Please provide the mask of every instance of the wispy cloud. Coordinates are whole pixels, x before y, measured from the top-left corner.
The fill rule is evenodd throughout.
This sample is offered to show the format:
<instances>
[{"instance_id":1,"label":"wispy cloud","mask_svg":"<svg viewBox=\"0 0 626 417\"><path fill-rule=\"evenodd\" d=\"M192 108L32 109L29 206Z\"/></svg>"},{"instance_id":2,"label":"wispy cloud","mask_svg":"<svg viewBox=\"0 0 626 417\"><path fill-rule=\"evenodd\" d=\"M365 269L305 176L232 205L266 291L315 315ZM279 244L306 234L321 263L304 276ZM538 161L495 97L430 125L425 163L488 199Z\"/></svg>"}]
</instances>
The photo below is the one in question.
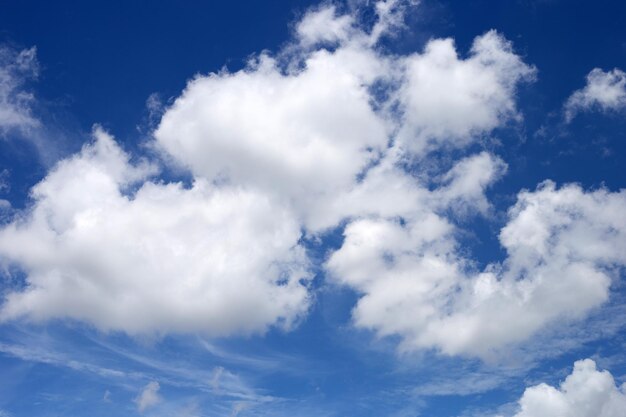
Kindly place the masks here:
<instances>
[{"instance_id":1,"label":"wispy cloud","mask_svg":"<svg viewBox=\"0 0 626 417\"><path fill-rule=\"evenodd\" d=\"M156 405L161 402L161 398L159 395L160 386L158 382L152 381L145 386L135 400L139 412L142 413L147 409L152 407Z\"/></svg>"},{"instance_id":2,"label":"wispy cloud","mask_svg":"<svg viewBox=\"0 0 626 417\"><path fill-rule=\"evenodd\" d=\"M76 371L90 373L105 378L128 379L144 379L144 374L133 372L128 372L116 369L104 367L91 363L84 362L73 359L61 353L48 350L31 345L26 345L8 344L0 341L0 352L25 361L41 363L61 367L68 368Z\"/></svg>"},{"instance_id":3,"label":"wispy cloud","mask_svg":"<svg viewBox=\"0 0 626 417\"><path fill-rule=\"evenodd\" d=\"M39 66L36 56L36 48L33 47L19 51L4 45L0 45L0 135L5 135L14 129L24 134L40 125L39 121L33 114L32 105L35 100L34 95L25 89L26 82L37 78L39 71Z\"/></svg>"}]
</instances>

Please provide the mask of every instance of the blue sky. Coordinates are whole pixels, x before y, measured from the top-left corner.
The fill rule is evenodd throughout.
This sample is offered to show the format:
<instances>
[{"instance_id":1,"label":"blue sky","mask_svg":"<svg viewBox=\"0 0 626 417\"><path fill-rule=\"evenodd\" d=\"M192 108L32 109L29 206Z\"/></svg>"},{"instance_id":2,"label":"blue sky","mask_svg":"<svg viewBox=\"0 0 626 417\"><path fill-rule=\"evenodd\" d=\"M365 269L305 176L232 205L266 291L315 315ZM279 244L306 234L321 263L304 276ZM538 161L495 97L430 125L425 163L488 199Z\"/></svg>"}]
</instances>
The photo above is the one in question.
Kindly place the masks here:
<instances>
[{"instance_id":1,"label":"blue sky","mask_svg":"<svg viewBox=\"0 0 626 417\"><path fill-rule=\"evenodd\" d=\"M0 353L0 417L41 416L242 416L625 417L626 410L626 292L623 282L626 259L626 72L625 2L544 1L356 1L334 2L167 2L0 2Z\"/></svg>"}]
</instances>

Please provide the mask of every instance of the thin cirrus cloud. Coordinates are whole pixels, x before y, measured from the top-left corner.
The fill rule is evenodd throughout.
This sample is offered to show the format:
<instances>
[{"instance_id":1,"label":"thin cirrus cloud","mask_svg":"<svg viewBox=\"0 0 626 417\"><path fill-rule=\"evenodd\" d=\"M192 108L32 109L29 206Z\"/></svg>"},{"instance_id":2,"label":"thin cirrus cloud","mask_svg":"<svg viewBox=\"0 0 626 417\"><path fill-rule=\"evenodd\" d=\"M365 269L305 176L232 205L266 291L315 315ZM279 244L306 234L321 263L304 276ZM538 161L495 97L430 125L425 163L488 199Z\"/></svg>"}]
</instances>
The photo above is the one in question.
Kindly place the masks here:
<instances>
[{"instance_id":1,"label":"thin cirrus cloud","mask_svg":"<svg viewBox=\"0 0 626 417\"><path fill-rule=\"evenodd\" d=\"M24 49L19 49L9 44L1 44L0 49L0 140L13 140L18 138L33 146L41 163L48 169L58 161L61 155L65 155L62 150L66 141L64 129L56 119L45 116L52 110L56 111L60 109L50 101L40 100L33 92L30 85L39 79L40 67L35 46ZM7 206L6 202L0 202L3 206Z\"/></svg>"},{"instance_id":2,"label":"thin cirrus cloud","mask_svg":"<svg viewBox=\"0 0 626 417\"><path fill-rule=\"evenodd\" d=\"M379 39L399 27L399 2L378 2L378 21L367 31L353 14L342 14L329 5L308 12L296 27L293 41L277 54L261 53L242 70L195 77L164 114L151 143L169 162L188 169L195 179L190 187L160 180L155 162L134 162L105 131L96 128L94 142L56 166L32 191L33 205L0 230L0 253L5 264L15 265L26 273L27 287L8 294L0 313L0 318L42 320L65 317L86 321L104 330L122 330L131 334L200 331L213 336L263 332L273 325L290 330L311 308L312 261L306 255L306 240L345 225L344 241L322 266L329 281L352 288L360 297L353 311L354 324L380 335L399 335L403 350L434 349L449 354L484 356L495 350L524 340L558 318L578 319L607 300L612 279L611 268L626 263L618 248L625 246L626 226L620 213L626 208L625 192L587 191L575 185L557 186L547 180L534 191L521 191L499 236L508 258L479 271L460 249L458 216L487 214L491 207L484 192L507 171L506 162L490 152L473 152L470 146L495 129L522 120L515 101L518 88L534 79L536 70L515 53L512 44L494 30L477 37L466 58L459 55L451 39L432 39L419 54L391 55L376 46ZM424 170L434 153L457 157L450 165Z\"/></svg>"},{"instance_id":3,"label":"thin cirrus cloud","mask_svg":"<svg viewBox=\"0 0 626 417\"><path fill-rule=\"evenodd\" d=\"M566 121L571 121L578 113L596 110L605 112L622 110L626 108L626 73L618 68L606 72L599 68L594 68L586 77L586 83L585 87L574 92L567 100L564 107Z\"/></svg>"},{"instance_id":4,"label":"thin cirrus cloud","mask_svg":"<svg viewBox=\"0 0 626 417\"><path fill-rule=\"evenodd\" d=\"M37 78L39 70L35 47L19 51L6 46L0 46L0 134L4 135L13 130L25 131L38 126L39 122L32 112L32 104L34 100L34 96L23 88L25 83L29 80Z\"/></svg>"}]
</instances>

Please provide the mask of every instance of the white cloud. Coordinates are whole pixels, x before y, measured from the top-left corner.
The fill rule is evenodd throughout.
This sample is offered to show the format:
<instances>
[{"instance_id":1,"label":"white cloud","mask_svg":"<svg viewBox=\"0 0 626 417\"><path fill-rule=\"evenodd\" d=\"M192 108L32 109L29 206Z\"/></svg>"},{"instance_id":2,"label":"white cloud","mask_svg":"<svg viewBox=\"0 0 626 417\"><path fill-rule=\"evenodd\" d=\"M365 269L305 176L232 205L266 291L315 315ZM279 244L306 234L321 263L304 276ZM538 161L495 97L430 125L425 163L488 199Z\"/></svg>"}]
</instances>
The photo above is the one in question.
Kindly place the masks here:
<instances>
[{"instance_id":1,"label":"white cloud","mask_svg":"<svg viewBox=\"0 0 626 417\"><path fill-rule=\"evenodd\" d=\"M590 359L576 361L572 372L557 388L544 383L527 388L519 401L520 411L513 417L622 417L626 409L626 384L617 387L611 374L607 371L597 371L595 362Z\"/></svg>"},{"instance_id":2,"label":"white cloud","mask_svg":"<svg viewBox=\"0 0 626 417\"><path fill-rule=\"evenodd\" d=\"M483 152L460 160L442 177L442 186L437 189L435 193L440 200L439 205L443 208L450 208L461 213L469 211L478 211L485 214L491 206L483 193L487 187L498 179L506 172L507 166L500 158L486 152Z\"/></svg>"},{"instance_id":3,"label":"white cloud","mask_svg":"<svg viewBox=\"0 0 626 417\"><path fill-rule=\"evenodd\" d=\"M25 49L19 52L5 46L0 46L0 134L4 134L13 129L26 130L38 126L39 122L32 114L31 106L34 99L33 95L23 89L24 83L30 79L36 78L38 74L38 65L36 57L36 48Z\"/></svg>"},{"instance_id":4,"label":"white cloud","mask_svg":"<svg viewBox=\"0 0 626 417\"><path fill-rule=\"evenodd\" d=\"M405 16L415 10L420 3L420 0L382 0L374 3L374 8L377 19L369 33L368 41L371 45L375 45L382 37L387 36L393 37L406 28L405 20ZM364 3L369 5L369 2Z\"/></svg>"},{"instance_id":5,"label":"white cloud","mask_svg":"<svg viewBox=\"0 0 626 417\"><path fill-rule=\"evenodd\" d=\"M454 236L455 229L447 220L431 211L417 213L403 222L391 219L364 219L355 221L346 227L344 245L331 256L326 266L331 276L339 282L351 286L362 295L352 313L356 325L374 330L381 336L398 335L403 338L402 349L435 348L447 354L464 354L485 356L502 347L525 340L538 330L554 320L580 318L592 308L601 305L608 298L612 267L626 265L626 224L622 214L626 208L626 191L611 193L605 190L586 192L573 184L557 190L553 183L545 182L534 192L526 191L519 194L517 204L511 209L509 222L500 234L500 240L509 255L504 262L488 266L482 273L475 272L470 261L461 255Z\"/></svg>"},{"instance_id":6,"label":"white cloud","mask_svg":"<svg viewBox=\"0 0 626 417\"><path fill-rule=\"evenodd\" d=\"M159 382L153 381L146 385L138 396L135 400L135 402L140 413L142 413L147 409L156 405L162 400L158 393L160 389Z\"/></svg>"},{"instance_id":7,"label":"white cloud","mask_svg":"<svg viewBox=\"0 0 626 417\"><path fill-rule=\"evenodd\" d=\"M305 47L310 47L320 43L333 44L345 42L355 32L353 16L347 14L343 15L338 15L336 8L333 4L329 6L323 6L318 9L309 10L298 23L296 27L296 34L301 44Z\"/></svg>"},{"instance_id":8,"label":"white cloud","mask_svg":"<svg viewBox=\"0 0 626 417\"><path fill-rule=\"evenodd\" d=\"M586 77L587 82L584 88L576 91L569 97L565 104L565 118L569 122L580 112L598 109L605 112L610 111L617 111L626 108L626 72L616 68L606 73L599 68L594 68Z\"/></svg>"},{"instance_id":9,"label":"white cloud","mask_svg":"<svg viewBox=\"0 0 626 417\"><path fill-rule=\"evenodd\" d=\"M238 187L217 188L199 179L188 189L177 183L163 184L145 180L154 170L146 163L130 164L128 157L106 133L96 130L96 142L86 146L81 153L60 163L32 191L34 203L29 211L0 231L0 251L4 263L16 263L28 274L26 289L7 294L0 315L4 320L24 316L33 320L66 317L87 321L104 330L123 330L129 333L180 331L202 331L213 336L264 331L269 325L278 324L287 328L308 309L307 287L300 282L309 278L304 252L298 245L301 230L292 215L264 195ZM131 193L134 182L137 189Z\"/></svg>"},{"instance_id":10,"label":"white cloud","mask_svg":"<svg viewBox=\"0 0 626 417\"><path fill-rule=\"evenodd\" d=\"M344 245L331 256L325 267L334 279L357 290L362 296L354 310L355 323L383 335L401 335L404 349L435 348L449 354L485 355L493 349L523 340L558 317L578 317L607 299L610 280L608 267L625 263L615 248L624 247L625 226L616 214L625 207L624 193L586 192L573 185L557 189L548 182L534 192L522 192L500 239L510 257L478 273L459 248L453 217L490 210L484 191L506 171L506 163L488 152L466 155L445 167L426 169L429 151L459 150L519 116L514 100L519 83L533 78L535 70L514 53L511 44L493 30L476 38L468 57L460 57L451 39L431 39L423 52L405 56L390 55L374 45L375 27L368 31L353 15L340 15L332 5L308 12L296 28L296 38L285 54L262 53L243 70L196 77L165 113L155 133L155 146L170 160L188 169L195 178L191 187L151 179L157 170L147 162L133 163L108 135L98 130L96 142L57 166L33 191L33 206L0 231L0 253L5 263L15 264L27 273L27 288L8 294L0 313L3 319L26 317L33 320L66 317L87 321L102 329L122 330L129 333L202 331L210 335L261 332L273 324L288 328L306 313L310 302L308 260L300 239L346 224ZM403 2L388 1L375 4L384 32L399 26ZM333 42L331 50L319 46Z\"/></svg>"},{"instance_id":11,"label":"white cloud","mask_svg":"<svg viewBox=\"0 0 626 417\"><path fill-rule=\"evenodd\" d=\"M307 56L305 69L285 74L273 58L263 54L252 66L239 72L214 74L191 81L183 94L165 114L155 134L158 145L183 166L189 167L197 177L249 186L291 203L304 218L314 215L309 208L316 200L332 198L353 185L358 174L374 161L387 146L389 140L387 123L371 108L367 86L384 73L385 63L371 50L345 46L332 53L321 49Z\"/></svg>"},{"instance_id":12,"label":"white cloud","mask_svg":"<svg viewBox=\"0 0 626 417\"><path fill-rule=\"evenodd\" d=\"M412 156L405 151L417 152L443 145L464 146L518 115L514 103L517 83L532 78L534 70L515 55L510 44L493 31L475 39L470 58L459 59L451 39L430 41L423 54L404 56L385 55L371 44L371 33L355 25L351 15L338 15L335 6L326 6L307 13L296 29L300 44L312 45L332 40L339 43L335 49L291 49L288 58L277 59L263 53L245 69L235 73L223 72L195 78L165 114L155 134L158 147L179 164L190 169L196 177L253 187L289 203L310 232L338 225L342 218L375 213L381 206L381 199L373 193L365 195L371 181L380 183L376 192L388 193L380 177L385 176L410 188L419 188L419 181L394 166ZM396 27L404 2L376 2L380 24ZM371 92L380 86L387 91L380 98ZM487 202L475 200L483 211ZM358 193L358 211L353 201ZM461 192L459 186L448 193Z\"/></svg>"},{"instance_id":13,"label":"white cloud","mask_svg":"<svg viewBox=\"0 0 626 417\"><path fill-rule=\"evenodd\" d=\"M460 60L452 39L434 39L427 44L423 53L411 55L403 59L405 81L399 89L398 96L404 111L404 120L398 135L399 141L410 150L417 153L438 148L443 145L464 146L477 138L512 119L519 117L515 104L516 88L520 82L532 80L536 69L524 63L520 57L513 52L512 44L493 30L475 39L468 58Z\"/></svg>"},{"instance_id":14,"label":"white cloud","mask_svg":"<svg viewBox=\"0 0 626 417\"><path fill-rule=\"evenodd\" d=\"M405 13L419 4L419 0L381 0L372 3L372 7L377 19L368 32L355 17L361 9L370 6L370 2L357 2L352 5L352 13L340 14L335 5L331 4L324 4L307 12L296 26L296 35L300 45L305 48L322 45L333 46L356 41L360 42L365 46L374 46L384 35L392 35L406 26L404 25Z\"/></svg>"}]
</instances>

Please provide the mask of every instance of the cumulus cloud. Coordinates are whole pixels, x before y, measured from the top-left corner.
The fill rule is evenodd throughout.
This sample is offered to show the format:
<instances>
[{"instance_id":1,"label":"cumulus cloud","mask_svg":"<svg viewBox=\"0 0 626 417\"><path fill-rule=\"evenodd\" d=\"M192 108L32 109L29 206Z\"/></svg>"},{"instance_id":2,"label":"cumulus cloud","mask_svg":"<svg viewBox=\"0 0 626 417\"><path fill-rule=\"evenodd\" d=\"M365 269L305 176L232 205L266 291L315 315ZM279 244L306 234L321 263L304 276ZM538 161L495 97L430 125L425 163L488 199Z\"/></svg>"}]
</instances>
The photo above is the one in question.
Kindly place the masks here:
<instances>
[{"instance_id":1,"label":"cumulus cloud","mask_svg":"<svg viewBox=\"0 0 626 417\"><path fill-rule=\"evenodd\" d=\"M23 88L26 81L37 77L39 68L37 60L35 47L18 51L6 46L0 46L0 134L4 134L13 129L25 130L38 126L39 122L33 115L31 107L34 97Z\"/></svg>"},{"instance_id":2,"label":"cumulus cloud","mask_svg":"<svg viewBox=\"0 0 626 417\"><path fill-rule=\"evenodd\" d=\"M332 5L328 6L323 6L317 9L308 11L298 23L296 27L296 34L301 44L306 47L313 46L320 43L333 44L345 42L354 33L354 19L350 14L339 15L335 6Z\"/></svg>"},{"instance_id":3,"label":"cumulus cloud","mask_svg":"<svg viewBox=\"0 0 626 417\"><path fill-rule=\"evenodd\" d=\"M32 190L32 206L0 230L0 253L3 264L16 265L26 273L26 286L7 294L0 312L2 320L24 317L34 320L64 317L87 321L104 330L122 330L129 333L202 331L210 335L261 332L274 324L289 329L309 308L309 265L303 241L312 236L323 239L326 231L345 226L345 241L324 266L332 280L355 289L361 296L354 310L354 323L383 335L400 335L405 349L435 348L449 354L485 355L493 349L521 341L558 317L578 317L607 299L612 266L623 265L625 226L619 215L625 206L624 193L587 192L576 186L557 187L547 182L535 191L521 193L499 238L509 257L479 272L459 247L457 217L491 210L485 191L506 172L506 163L489 152L469 153L468 145L520 116L514 103L519 85L532 79L536 70L515 53L510 42L493 30L476 38L467 57L460 55L451 39L431 39L420 54L392 55L376 45L378 38L400 26L404 1L376 2L377 23L368 27L353 14L342 14L332 4L311 10L295 27L294 40L285 53L258 55L242 70L197 76L165 112L154 134L154 146L169 161L187 169L194 179L191 186L160 181L154 164L129 157L103 130L78 154L60 163ZM442 154L452 149L462 157L426 170L431 152Z\"/></svg>"},{"instance_id":4,"label":"cumulus cloud","mask_svg":"<svg viewBox=\"0 0 626 417\"><path fill-rule=\"evenodd\" d=\"M525 191L519 194L517 203L510 211L510 220L500 233L500 241L509 255L503 262L490 265L482 272L475 272L470 261L461 255L454 234L454 227L442 216L426 211L400 221L392 219L364 219L353 222L346 227L344 245L330 257L325 267L337 281L355 288L362 295L352 313L356 325L374 330L381 336L398 335L403 338L402 349L435 348L447 354L465 354L485 356L497 349L526 339L539 329L554 320L578 318L607 300L613 268L626 265L626 223L621 214L626 206L626 191L612 193L605 190L586 192L574 184L557 189L553 183L547 181L535 191Z\"/></svg>"},{"instance_id":5,"label":"cumulus cloud","mask_svg":"<svg viewBox=\"0 0 626 417\"><path fill-rule=\"evenodd\" d=\"M544 383L527 388L519 401L520 411L513 417L622 417L626 408L626 383L620 387L616 386L614 379L608 371L597 370L595 362L590 359L576 361L572 372L557 388Z\"/></svg>"},{"instance_id":6,"label":"cumulus cloud","mask_svg":"<svg viewBox=\"0 0 626 417\"><path fill-rule=\"evenodd\" d=\"M26 287L21 291L9 293L0 311L0 317L5 320L24 316L33 320L68 317L89 322L104 330L123 330L129 333L179 331L202 331L214 335L261 332L274 323L288 328L308 307L306 281L309 277L305 255L298 243L301 234L298 224L290 213L272 202L268 196L238 187L217 188L200 179L187 189L178 183L165 184L146 180L155 171L151 165L140 162L133 164L111 137L101 130L96 130L94 143L84 147L81 153L60 163L32 190L33 204L29 211L0 231L0 251L4 263L18 264L28 275Z\"/></svg>"},{"instance_id":7,"label":"cumulus cloud","mask_svg":"<svg viewBox=\"0 0 626 417\"><path fill-rule=\"evenodd\" d=\"M506 163L499 158L486 152L482 152L460 160L447 172L441 178L441 185L434 194L440 199L439 206L443 208L449 208L460 213L471 211L477 211L484 214L489 210L490 205L484 193L485 189L503 175L507 169Z\"/></svg>"},{"instance_id":8,"label":"cumulus cloud","mask_svg":"<svg viewBox=\"0 0 626 417\"><path fill-rule=\"evenodd\" d=\"M586 83L585 87L574 92L568 99L565 104L565 118L569 122L580 112L588 111L596 109L606 112L623 110L626 106L626 73L617 68L607 72L595 67L586 77Z\"/></svg>"},{"instance_id":9,"label":"cumulus cloud","mask_svg":"<svg viewBox=\"0 0 626 417\"><path fill-rule=\"evenodd\" d=\"M274 58L263 55L247 69L234 73L221 73L197 78L190 83L183 94L165 114L155 134L158 146L198 177L252 187L292 203L306 217L313 201L335 195L354 184L357 175L388 146L388 130L385 122L371 108L367 85L384 72L384 65L372 51L349 47L331 53L325 50L316 51L306 61L306 69L285 75Z\"/></svg>"},{"instance_id":10,"label":"cumulus cloud","mask_svg":"<svg viewBox=\"0 0 626 417\"><path fill-rule=\"evenodd\" d=\"M404 119L398 135L398 140L411 151L419 153L438 148L442 145L463 146L511 119L520 117L515 106L516 87L520 82L532 80L535 74L535 68L526 64L513 52L512 45L498 33L492 30L474 40L469 57L465 59L459 58L452 39L434 39L427 44L423 53L414 54L403 59L405 83L398 90L398 98L404 110Z\"/></svg>"},{"instance_id":11,"label":"cumulus cloud","mask_svg":"<svg viewBox=\"0 0 626 417\"><path fill-rule=\"evenodd\" d=\"M160 389L159 383L155 381L152 381L145 386L139 395L135 398L135 402L137 406L139 412L142 413L147 409L156 405L162 400L158 393Z\"/></svg>"},{"instance_id":12,"label":"cumulus cloud","mask_svg":"<svg viewBox=\"0 0 626 417\"><path fill-rule=\"evenodd\" d=\"M285 60L262 54L244 69L235 73L223 72L195 78L165 114L155 134L157 146L170 158L206 180L242 184L270 193L291 205L308 229L313 232L336 225L342 218L375 212L380 203L375 195L363 196L369 181L379 181L383 174L417 189L422 185L394 165L443 145L461 148L518 115L514 103L518 83L532 78L535 70L513 52L510 43L494 31L476 38L469 57L465 59L459 57L451 39L430 41L423 52L405 56L384 54L370 42L372 34L355 25L353 15L339 15L335 7L327 6L308 12L295 30L300 44L313 45L334 41L336 48L297 49ZM394 28L400 5L395 2L378 2L379 23ZM361 213L356 213L350 199L359 193ZM376 88L383 88L387 94L375 94Z\"/></svg>"},{"instance_id":13,"label":"cumulus cloud","mask_svg":"<svg viewBox=\"0 0 626 417\"><path fill-rule=\"evenodd\" d=\"M373 3L373 11L376 17L376 21L368 32L364 30L361 24L355 16L360 12L364 5L368 7L369 3L356 2L352 4L352 13L341 14L335 4L324 4L316 8L310 9L296 25L296 36L301 47L308 48L318 45L335 46L357 40L367 46L374 46L384 35L393 35L399 30L404 28L404 21L406 12L419 4L419 0L381 0Z\"/></svg>"}]
</instances>

